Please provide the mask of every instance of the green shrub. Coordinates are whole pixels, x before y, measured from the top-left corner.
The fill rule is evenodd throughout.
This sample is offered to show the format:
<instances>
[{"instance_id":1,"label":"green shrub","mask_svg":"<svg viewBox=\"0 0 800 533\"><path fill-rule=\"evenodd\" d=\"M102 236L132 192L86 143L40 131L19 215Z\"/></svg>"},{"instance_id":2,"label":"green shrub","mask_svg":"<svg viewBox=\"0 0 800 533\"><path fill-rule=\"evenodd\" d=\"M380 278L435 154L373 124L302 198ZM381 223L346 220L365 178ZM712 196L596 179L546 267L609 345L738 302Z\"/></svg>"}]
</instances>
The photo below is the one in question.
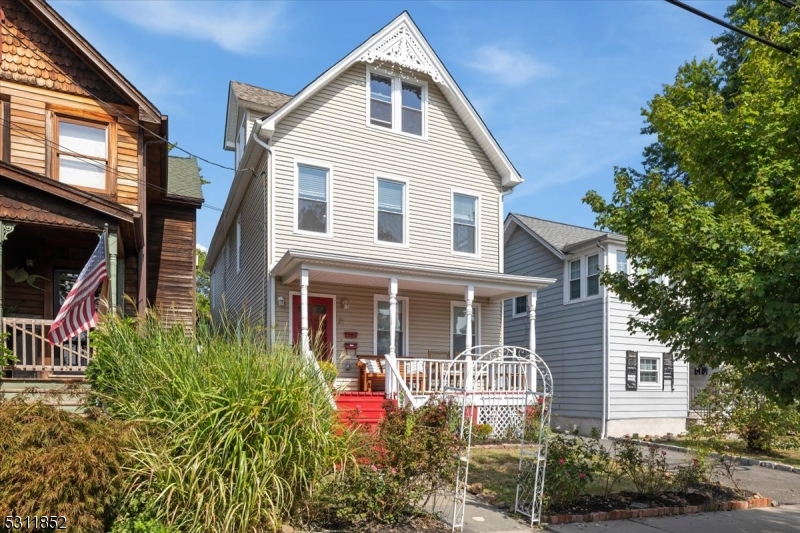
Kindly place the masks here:
<instances>
[{"instance_id":1,"label":"green shrub","mask_svg":"<svg viewBox=\"0 0 800 533\"><path fill-rule=\"evenodd\" d=\"M695 436L708 439L713 449L721 453L725 452L725 442L730 434L735 434L746 443L747 449L754 452L770 451L779 436L797 434L800 430L800 403L796 402L790 405L781 405L767 398L748 386L744 373L731 368L726 368L712 376L706 388L700 392L695 401L698 408L703 412L702 423L694 427Z\"/></svg>"},{"instance_id":2,"label":"green shrub","mask_svg":"<svg viewBox=\"0 0 800 533\"><path fill-rule=\"evenodd\" d=\"M547 456L547 465L544 489L544 506L567 505L575 501L585 490L588 483L593 480L592 462L594 457L594 452L589 442L579 437L576 433L571 435L555 434L549 437Z\"/></svg>"},{"instance_id":3,"label":"green shrub","mask_svg":"<svg viewBox=\"0 0 800 533\"><path fill-rule=\"evenodd\" d=\"M614 445L617 460L622 470L636 488L638 493L651 497L661 496L669 487L671 482L666 459L667 453L654 444L650 444L645 447L630 439L625 438L615 441Z\"/></svg>"},{"instance_id":4,"label":"green shrub","mask_svg":"<svg viewBox=\"0 0 800 533\"><path fill-rule=\"evenodd\" d=\"M350 433L341 426L329 402L329 389L298 353L285 346L268 347L262 333L240 326L234 334L200 332L195 339L178 327L164 328L153 315L134 323L110 319L96 331L96 355L86 374L99 398L115 415L142 423L135 435L130 495L152 503L152 516L144 517L186 533L210 531L225 532L274 530L291 517L299 514L322 479L350 459Z\"/></svg>"},{"instance_id":5,"label":"green shrub","mask_svg":"<svg viewBox=\"0 0 800 533\"><path fill-rule=\"evenodd\" d=\"M110 419L95 411L90 411L84 416L64 411L57 407L40 402L26 403L23 397L8 401L0 401L0 426L3 432L0 444L0 515L39 516L57 514L66 517L69 531L80 532L105 532L113 521L124 492L123 468L127 457L123 450L129 443L129 428L122 423Z\"/></svg>"},{"instance_id":6,"label":"green shrub","mask_svg":"<svg viewBox=\"0 0 800 533\"><path fill-rule=\"evenodd\" d=\"M419 513L418 504L424 501L438 489L454 480L458 454L463 442L453 432L459 412L453 404L432 401L416 410L398 407L392 402L385 403L387 414L375 433L362 433L358 468L350 469L319 492L317 521L327 525L352 528L377 523L396 523Z\"/></svg>"},{"instance_id":7,"label":"green shrub","mask_svg":"<svg viewBox=\"0 0 800 533\"><path fill-rule=\"evenodd\" d=\"M487 441L491 435L493 431L493 427L489 424L478 424L473 427L472 438L474 443L483 443Z\"/></svg>"}]
</instances>

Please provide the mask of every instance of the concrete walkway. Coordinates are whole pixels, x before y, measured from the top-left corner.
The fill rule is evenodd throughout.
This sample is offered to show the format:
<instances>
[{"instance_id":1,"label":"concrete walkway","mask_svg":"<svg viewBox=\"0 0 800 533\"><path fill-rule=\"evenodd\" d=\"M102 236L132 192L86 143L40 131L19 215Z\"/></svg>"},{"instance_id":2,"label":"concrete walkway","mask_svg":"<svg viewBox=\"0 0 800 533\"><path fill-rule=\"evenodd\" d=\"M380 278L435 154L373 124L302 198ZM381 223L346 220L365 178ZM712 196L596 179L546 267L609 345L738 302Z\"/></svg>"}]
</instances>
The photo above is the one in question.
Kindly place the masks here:
<instances>
[{"instance_id":1,"label":"concrete walkway","mask_svg":"<svg viewBox=\"0 0 800 533\"><path fill-rule=\"evenodd\" d=\"M593 523L547 526L545 530L562 533L675 533L701 532L707 533L800 533L800 506L794 505L742 511L707 513L670 517L624 520Z\"/></svg>"}]
</instances>

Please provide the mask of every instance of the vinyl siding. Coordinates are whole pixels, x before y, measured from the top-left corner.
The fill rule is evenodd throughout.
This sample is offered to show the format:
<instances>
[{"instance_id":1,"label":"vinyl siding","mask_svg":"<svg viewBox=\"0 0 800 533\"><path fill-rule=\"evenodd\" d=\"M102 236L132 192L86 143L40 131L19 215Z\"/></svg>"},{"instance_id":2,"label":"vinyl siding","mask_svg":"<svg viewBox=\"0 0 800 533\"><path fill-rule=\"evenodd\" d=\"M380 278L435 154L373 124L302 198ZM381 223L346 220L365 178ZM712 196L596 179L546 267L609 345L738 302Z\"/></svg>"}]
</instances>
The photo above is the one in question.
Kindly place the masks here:
<instances>
[{"instance_id":1,"label":"vinyl siding","mask_svg":"<svg viewBox=\"0 0 800 533\"><path fill-rule=\"evenodd\" d=\"M374 295L386 295L386 291L380 291L372 287L350 286L315 282L309 283L309 295L336 296L336 308L334 313L336 354L343 355L345 342L358 342L358 354L365 355L375 354L375 320ZM414 357L427 357L428 350L450 351L451 338L450 333L451 301L459 301L458 296L452 295L405 291L400 290L397 297L408 297L408 346L407 355ZM476 299L476 303L481 305L479 342L483 344L498 344L501 328L501 303L489 303L487 299ZM288 342L293 324L290 320L291 301L290 294L300 292L299 284L287 285L278 283L276 287L276 297L283 296L286 305L276 308L277 338L279 342ZM349 373L345 368L345 362L339 356L340 383L352 389L357 388L358 368L353 360ZM345 339L344 332L358 332L357 339ZM342 309L341 302L346 298L349 303L349 310Z\"/></svg>"},{"instance_id":2,"label":"vinyl siding","mask_svg":"<svg viewBox=\"0 0 800 533\"><path fill-rule=\"evenodd\" d=\"M366 126L366 66L357 64L334 80L279 123L273 137L275 158L276 260L288 249L311 251L329 251L372 259L391 258L411 263L498 272L498 254L500 177L433 81L428 79L428 118L427 141ZM333 164L332 238L294 233L295 157ZM375 205L374 184L376 174L408 180L409 247L403 248L374 244ZM479 219L480 258L452 255L451 187L480 193Z\"/></svg>"},{"instance_id":3,"label":"vinyl siding","mask_svg":"<svg viewBox=\"0 0 800 533\"><path fill-rule=\"evenodd\" d=\"M601 298L564 305L563 297L564 262L521 228L515 228L505 245L505 273L556 278L556 283L539 291L536 312L536 352L546 362L553 376L554 396L553 414L566 417L602 418L603 382L602 369L603 347L603 315ZM529 347L529 321L527 317L512 318L512 300L507 300L504 305L505 319L505 344Z\"/></svg>"},{"instance_id":4,"label":"vinyl siding","mask_svg":"<svg viewBox=\"0 0 800 533\"><path fill-rule=\"evenodd\" d=\"M627 349L639 352L659 353L668 352L667 348L656 342L649 341L646 335L640 332L630 335L627 330L628 317L635 312L629 304L620 301L618 297L612 294L610 300L610 330L609 393L609 419L650 418L682 418L687 416L688 408L687 390L688 378L688 366L686 362L676 360L674 364L675 378L674 392L670 390L670 383L666 383L665 390L647 390L625 391L625 359Z\"/></svg>"},{"instance_id":5,"label":"vinyl siding","mask_svg":"<svg viewBox=\"0 0 800 533\"><path fill-rule=\"evenodd\" d=\"M213 266L212 273L214 288L217 292L216 307L212 307L212 316L219 321L221 309L225 309L229 318L233 319L246 315L251 324L265 323L268 303L268 282L265 263L265 239L267 228L264 209L264 176L259 172L249 183L237 213L241 221L241 237L240 268L237 272L236 249L237 216L229 228L225 243Z\"/></svg>"}]
</instances>

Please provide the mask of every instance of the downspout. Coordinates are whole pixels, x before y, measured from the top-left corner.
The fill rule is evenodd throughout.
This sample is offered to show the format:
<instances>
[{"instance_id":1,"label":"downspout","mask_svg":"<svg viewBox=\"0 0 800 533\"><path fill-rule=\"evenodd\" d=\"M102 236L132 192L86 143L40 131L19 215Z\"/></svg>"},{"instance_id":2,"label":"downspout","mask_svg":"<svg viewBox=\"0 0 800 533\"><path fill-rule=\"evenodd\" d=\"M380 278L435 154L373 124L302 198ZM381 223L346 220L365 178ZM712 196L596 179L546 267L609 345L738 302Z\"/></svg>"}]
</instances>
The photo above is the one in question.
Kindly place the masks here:
<instances>
[{"instance_id":1,"label":"downspout","mask_svg":"<svg viewBox=\"0 0 800 533\"><path fill-rule=\"evenodd\" d=\"M144 194L140 194L140 200L141 223L143 230L143 238L140 250L138 250L139 276L139 283L137 299L137 310L140 315L144 314L146 310L148 297L148 289L147 285L148 281L147 271L148 267L147 263L148 257L147 249L148 233L148 188L149 184L148 179L147 149L150 144L163 144L164 140L160 139L152 139L143 143L143 162L142 167L144 176L143 183ZM164 151L165 156L164 167L168 167L168 150ZM196 255L196 249L192 252Z\"/></svg>"},{"instance_id":2,"label":"downspout","mask_svg":"<svg viewBox=\"0 0 800 533\"><path fill-rule=\"evenodd\" d=\"M263 185L264 191L263 214L265 247L263 256L264 268L264 278L262 282L262 291L266 291L265 284L269 282L268 310L268 321L264 318L270 330L270 344L274 345L276 339L275 328L275 280L271 273L273 266L272 259L274 255L273 247L274 239L273 235L274 227L272 223L274 196L268 183L274 174L274 160L272 147L260 138L259 133L263 125L263 119L259 119L254 122L252 137L258 145L264 148L268 155L268 167ZM269 204L270 223L267 222L267 208Z\"/></svg>"},{"instance_id":3,"label":"downspout","mask_svg":"<svg viewBox=\"0 0 800 533\"><path fill-rule=\"evenodd\" d=\"M610 348L609 306L609 297L610 293L607 287L603 286L603 324L602 328L603 334L602 366L603 384L602 414L601 423L601 438L606 438L607 434L608 402L609 393L608 388L608 371ZM605 259L606 267L609 260L609 254L608 247L601 245L598 241L597 246L603 251Z\"/></svg>"}]
</instances>

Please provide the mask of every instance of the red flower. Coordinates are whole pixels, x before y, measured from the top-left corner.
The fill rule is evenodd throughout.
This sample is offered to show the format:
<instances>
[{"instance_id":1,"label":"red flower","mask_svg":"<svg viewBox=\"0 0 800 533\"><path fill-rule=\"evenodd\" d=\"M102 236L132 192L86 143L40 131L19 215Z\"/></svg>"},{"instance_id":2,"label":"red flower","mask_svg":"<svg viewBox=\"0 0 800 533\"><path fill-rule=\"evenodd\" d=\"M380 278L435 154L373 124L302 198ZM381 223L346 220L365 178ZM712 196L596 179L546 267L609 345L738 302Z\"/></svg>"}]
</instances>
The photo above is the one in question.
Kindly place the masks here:
<instances>
[{"instance_id":1,"label":"red flower","mask_svg":"<svg viewBox=\"0 0 800 533\"><path fill-rule=\"evenodd\" d=\"M560 458L559 460L559 464L563 464L565 463L565 459L564 458Z\"/></svg>"},{"instance_id":2,"label":"red flower","mask_svg":"<svg viewBox=\"0 0 800 533\"><path fill-rule=\"evenodd\" d=\"M584 473L579 473L579 477L580 479L584 479L586 477Z\"/></svg>"}]
</instances>

